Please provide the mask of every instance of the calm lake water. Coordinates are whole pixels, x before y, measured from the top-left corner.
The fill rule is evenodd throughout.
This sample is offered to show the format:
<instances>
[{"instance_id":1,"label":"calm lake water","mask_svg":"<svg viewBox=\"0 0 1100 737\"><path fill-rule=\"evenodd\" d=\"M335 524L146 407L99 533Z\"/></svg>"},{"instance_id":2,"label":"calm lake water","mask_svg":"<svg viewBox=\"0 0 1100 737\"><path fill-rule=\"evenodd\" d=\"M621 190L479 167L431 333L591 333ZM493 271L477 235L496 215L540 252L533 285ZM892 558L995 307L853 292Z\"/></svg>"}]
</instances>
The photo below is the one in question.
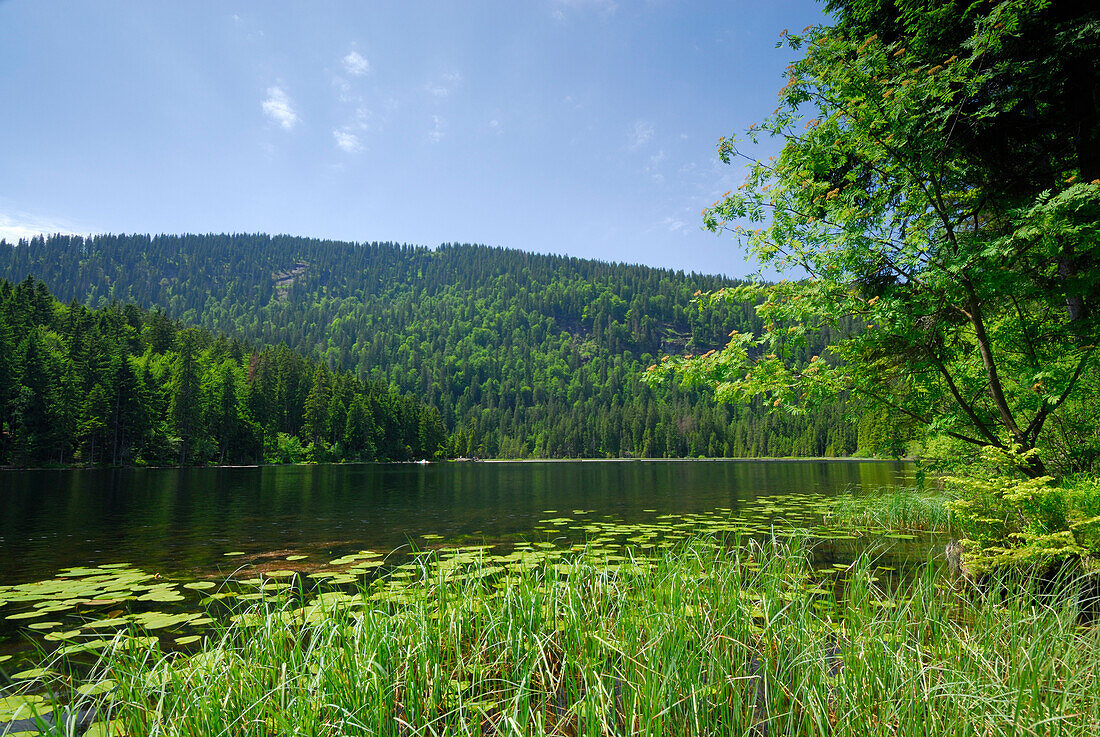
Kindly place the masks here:
<instances>
[{"instance_id":1,"label":"calm lake water","mask_svg":"<svg viewBox=\"0 0 1100 737\"><path fill-rule=\"evenodd\" d=\"M0 471L0 585L48 578L64 567L128 562L151 572L192 575L233 569L227 551L242 551L252 560L268 555L282 559L289 554L343 553L352 549L392 550L411 545L427 546L423 535L440 535L442 540L499 540L530 533L549 513L583 511L593 519L607 516L625 522L652 521L663 514L682 514L728 508L734 513L750 511L758 497L780 494L833 494L851 489L864 490L912 481L912 465L890 462L810 461L588 461L580 462L458 463L422 465L337 465L230 468L27 471Z\"/></svg>"}]
</instances>

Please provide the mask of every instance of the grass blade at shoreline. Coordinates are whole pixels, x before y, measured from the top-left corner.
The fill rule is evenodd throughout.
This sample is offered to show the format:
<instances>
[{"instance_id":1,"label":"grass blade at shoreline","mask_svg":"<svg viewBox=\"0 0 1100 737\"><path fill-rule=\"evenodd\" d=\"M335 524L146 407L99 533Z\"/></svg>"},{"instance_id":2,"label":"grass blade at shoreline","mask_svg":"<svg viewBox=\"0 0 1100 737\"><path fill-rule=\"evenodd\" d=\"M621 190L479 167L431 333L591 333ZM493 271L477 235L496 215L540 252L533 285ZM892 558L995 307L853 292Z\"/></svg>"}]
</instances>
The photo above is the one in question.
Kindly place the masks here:
<instances>
[{"instance_id":1,"label":"grass blade at shoreline","mask_svg":"<svg viewBox=\"0 0 1100 737\"><path fill-rule=\"evenodd\" d=\"M381 582L357 596L333 594L314 604L263 602L192 656L130 651L107 652L99 668L119 683L110 716L132 734L192 735L468 734L931 735L1088 734L1100 729L1100 637L1095 629L1080 628L1073 605L959 595L931 566L892 596L879 586L873 561L864 555L846 572L814 570L812 553L799 543L696 540L653 558L585 553L533 562L506 573L475 555L427 558L419 579Z\"/></svg>"}]
</instances>

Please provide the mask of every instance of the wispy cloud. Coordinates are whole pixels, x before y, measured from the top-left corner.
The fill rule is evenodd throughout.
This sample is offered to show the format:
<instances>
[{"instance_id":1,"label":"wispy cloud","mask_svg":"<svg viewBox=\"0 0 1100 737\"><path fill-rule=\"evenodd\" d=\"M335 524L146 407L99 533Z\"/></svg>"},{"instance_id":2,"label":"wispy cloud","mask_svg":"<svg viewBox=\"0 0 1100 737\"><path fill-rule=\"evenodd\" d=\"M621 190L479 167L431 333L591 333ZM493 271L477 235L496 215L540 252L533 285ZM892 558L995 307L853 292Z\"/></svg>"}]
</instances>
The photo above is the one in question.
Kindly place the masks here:
<instances>
[{"instance_id":1,"label":"wispy cloud","mask_svg":"<svg viewBox=\"0 0 1100 737\"><path fill-rule=\"evenodd\" d=\"M618 2L615 0L551 0L551 13L555 19L561 21L565 19L567 11L578 10L595 10L606 15L614 13L618 7Z\"/></svg>"},{"instance_id":2,"label":"wispy cloud","mask_svg":"<svg viewBox=\"0 0 1100 737\"><path fill-rule=\"evenodd\" d=\"M683 230L687 225L683 220L669 216L667 216L659 223L670 232L677 232Z\"/></svg>"},{"instance_id":3,"label":"wispy cloud","mask_svg":"<svg viewBox=\"0 0 1100 737\"><path fill-rule=\"evenodd\" d=\"M653 181L659 183L664 181L664 176L661 170L661 165L667 156L663 148L656 153L650 156L645 169Z\"/></svg>"},{"instance_id":4,"label":"wispy cloud","mask_svg":"<svg viewBox=\"0 0 1100 737\"><path fill-rule=\"evenodd\" d=\"M39 235L60 233L65 234L75 234L75 230L59 221L38 217L20 212L8 214L0 213L0 240L5 240L10 243L15 243L22 239L29 239Z\"/></svg>"},{"instance_id":5,"label":"wispy cloud","mask_svg":"<svg viewBox=\"0 0 1100 737\"><path fill-rule=\"evenodd\" d=\"M358 135L345 129L334 129L333 134L337 146L342 150L348 153L357 153L361 152L363 147Z\"/></svg>"},{"instance_id":6,"label":"wispy cloud","mask_svg":"<svg viewBox=\"0 0 1100 737\"><path fill-rule=\"evenodd\" d=\"M434 143L438 143L445 137L447 124L445 119L437 115L432 115L433 126L428 135L429 140Z\"/></svg>"},{"instance_id":7,"label":"wispy cloud","mask_svg":"<svg viewBox=\"0 0 1100 737\"><path fill-rule=\"evenodd\" d=\"M336 90L339 101L343 103L352 103L361 100L361 96L353 94L351 83L343 77L338 75L332 75L332 82L333 86Z\"/></svg>"},{"instance_id":8,"label":"wispy cloud","mask_svg":"<svg viewBox=\"0 0 1100 737\"><path fill-rule=\"evenodd\" d=\"M652 140L654 136L654 128L652 124L643 120L638 120L634 125L628 136L628 148L631 150L637 150L644 146Z\"/></svg>"},{"instance_id":9,"label":"wispy cloud","mask_svg":"<svg viewBox=\"0 0 1100 737\"><path fill-rule=\"evenodd\" d=\"M342 62L344 68L347 73L354 76L364 76L370 72L370 64L368 60L356 51L353 50L343 57Z\"/></svg>"},{"instance_id":10,"label":"wispy cloud","mask_svg":"<svg viewBox=\"0 0 1100 737\"><path fill-rule=\"evenodd\" d=\"M262 110L266 116L286 130L292 130L300 120L286 92L279 85L268 87L267 98L262 103Z\"/></svg>"},{"instance_id":11,"label":"wispy cloud","mask_svg":"<svg viewBox=\"0 0 1100 737\"><path fill-rule=\"evenodd\" d=\"M439 79L428 83L424 88L433 96L439 98L444 98L450 96L457 88L463 80L462 74L456 71L451 71L441 75Z\"/></svg>"}]
</instances>

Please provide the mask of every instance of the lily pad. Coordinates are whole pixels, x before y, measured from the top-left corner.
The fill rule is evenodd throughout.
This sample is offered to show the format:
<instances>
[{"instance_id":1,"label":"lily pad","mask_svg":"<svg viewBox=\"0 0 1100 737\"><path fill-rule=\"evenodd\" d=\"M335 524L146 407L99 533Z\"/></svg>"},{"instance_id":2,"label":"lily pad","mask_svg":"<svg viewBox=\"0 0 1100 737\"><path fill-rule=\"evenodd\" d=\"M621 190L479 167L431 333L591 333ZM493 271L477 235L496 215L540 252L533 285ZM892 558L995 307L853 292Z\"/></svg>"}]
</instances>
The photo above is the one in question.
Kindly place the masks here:
<instances>
[{"instance_id":1,"label":"lily pad","mask_svg":"<svg viewBox=\"0 0 1100 737\"><path fill-rule=\"evenodd\" d=\"M113 720L93 723L84 733L84 737L124 737L125 733L121 720Z\"/></svg>"},{"instance_id":2,"label":"lily pad","mask_svg":"<svg viewBox=\"0 0 1100 737\"><path fill-rule=\"evenodd\" d=\"M217 585L213 582L209 581L196 581L183 584L182 587L186 589L195 590L205 590L213 588Z\"/></svg>"},{"instance_id":3,"label":"lily pad","mask_svg":"<svg viewBox=\"0 0 1100 737\"><path fill-rule=\"evenodd\" d=\"M53 675L53 671L47 668L32 668L15 673L11 675L12 680L26 680L39 679L49 675Z\"/></svg>"},{"instance_id":4,"label":"lily pad","mask_svg":"<svg viewBox=\"0 0 1100 737\"><path fill-rule=\"evenodd\" d=\"M35 713L40 713L47 708L43 697L39 695L16 695L0 698L0 721L9 721L32 718Z\"/></svg>"},{"instance_id":5,"label":"lily pad","mask_svg":"<svg viewBox=\"0 0 1100 737\"><path fill-rule=\"evenodd\" d=\"M22 612L4 617L8 620L17 620L28 619L42 616L47 613L40 610L34 610L32 611Z\"/></svg>"},{"instance_id":6,"label":"lily pad","mask_svg":"<svg viewBox=\"0 0 1100 737\"><path fill-rule=\"evenodd\" d=\"M37 622L27 625L29 629L42 630L52 629L61 626L62 622L52 621L48 621L44 622Z\"/></svg>"},{"instance_id":7,"label":"lily pad","mask_svg":"<svg viewBox=\"0 0 1100 737\"><path fill-rule=\"evenodd\" d=\"M113 617L107 619L99 620L90 622L84 625L84 629L95 629L110 628L122 626L129 624L129 620L121 617Z\"/></svg>"},{"instance_id":8,"label":"lily pad","mask_svg":"<svg viewBox=\"0 0 1100 737\"><path fill-rule=\"evenodd\" d=\"M99 638L77 643L63 647L57 652L62 657L74 654L95 652L104 648L111 644L111 640Z\"/></svg>"},{"instance_id":9,"label":"lily pad","mask_svg":"<svg viewBox=\"0 0 1100 737\"><path fill-rule=\"evenodd\" d=\"M76 690L78 694L85 696L96 696L113 690L117 684L114 680L106 679L95 683L80 685Z\"/></svg>"}]
</instances>

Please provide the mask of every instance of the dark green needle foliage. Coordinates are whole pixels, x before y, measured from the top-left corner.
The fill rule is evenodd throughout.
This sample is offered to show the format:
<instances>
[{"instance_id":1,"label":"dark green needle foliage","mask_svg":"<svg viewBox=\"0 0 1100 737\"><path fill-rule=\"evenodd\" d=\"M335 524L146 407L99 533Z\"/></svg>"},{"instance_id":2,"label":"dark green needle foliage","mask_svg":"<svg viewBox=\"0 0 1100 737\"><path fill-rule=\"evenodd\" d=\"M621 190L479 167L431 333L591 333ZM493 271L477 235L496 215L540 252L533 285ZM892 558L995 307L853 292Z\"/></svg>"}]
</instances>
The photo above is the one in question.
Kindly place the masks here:
<instances>
[{"instance_id":1,"label":"dark green needle foliage","mask_svg":"<svg viewBox=\"0 0 1100 737\"><path fill-rule=\"evenodd\" d=\"M148 312L114 301L99 309L54 301L42 283L30 277L17 285L0 280L0 465L89 464L181 464L423 459L443 455L446 434L436 408L372 382L365 384L347 372L333 371L323 362L307 359L283 345L260 350L200 328L185 328L158 311Z\"/></svg>"},{"instance_id":2,"label":"dark green needle foliage","mask_svg":"<svg viewBox=\"0 0 1100 737\"><path fill-rule=\"evenodd\" d=\"M846 456L856 451L858 419L838 400L811 416L769 416L758 401L716 406L707 391L669 387L655 390L638 380L661 353L699 355L725 344L730 329L757 330L761 324L750 304L703 312L690 303L693 293L734 285L734 279L455 243L434 249L385 243L345 243L284 236L226 235L49 237L0 246L0 276L16 282L31 274L62 298L101 308L117 300L151 307L141 333L154 352L177 351L173 319L263 345L280 343L319 360L333 373L311 373L290 417L275 405L289 388L272 384L269 399L253 408L253 419L319 448L335 424L359 452L401 458L403 453L350 418L371 409L339 395L337 372L348 371L365 383L384 385L436 407L447 430L447 451L457 456L506 457ZM190 454L204 438L191 438L179 414L178 453ZM220 424L205 434L225 448L235 430ZM251 381L270 382L265 366L244 366ZM301 452L294 440L278 445L277 454L290 459ZM825 336L806 348L806 359L824 346Z\"/></svg>"}]
</instances>

